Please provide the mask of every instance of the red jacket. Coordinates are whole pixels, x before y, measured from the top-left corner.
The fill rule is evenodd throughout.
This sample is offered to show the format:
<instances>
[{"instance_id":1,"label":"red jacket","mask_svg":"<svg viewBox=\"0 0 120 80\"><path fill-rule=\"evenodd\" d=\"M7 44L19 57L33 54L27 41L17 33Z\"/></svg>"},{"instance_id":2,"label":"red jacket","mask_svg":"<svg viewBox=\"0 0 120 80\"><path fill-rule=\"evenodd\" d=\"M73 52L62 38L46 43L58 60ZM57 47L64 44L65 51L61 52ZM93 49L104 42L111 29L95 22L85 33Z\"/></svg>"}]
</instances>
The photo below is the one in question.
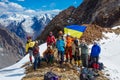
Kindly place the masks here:
<instances>
[{"instance_id":1,"label":"red jacket","mask_svg":"<svg viewBox=\"0 0 120 80\"><path fill-rule=\"evenodd\" d=\"M50 45L55 44L55 37L53 36L48 36L47 39L47 45Z\"/></svg>"}]
</instances>

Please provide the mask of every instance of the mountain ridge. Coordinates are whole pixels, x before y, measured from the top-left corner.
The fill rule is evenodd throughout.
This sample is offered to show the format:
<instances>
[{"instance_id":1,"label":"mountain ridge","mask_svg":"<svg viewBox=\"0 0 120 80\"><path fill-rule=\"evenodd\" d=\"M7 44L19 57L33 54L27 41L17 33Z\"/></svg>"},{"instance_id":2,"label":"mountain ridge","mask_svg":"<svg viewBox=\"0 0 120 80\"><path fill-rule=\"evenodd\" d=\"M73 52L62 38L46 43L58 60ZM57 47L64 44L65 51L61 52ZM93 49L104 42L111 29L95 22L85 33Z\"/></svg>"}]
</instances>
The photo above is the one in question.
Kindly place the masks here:
<instances>
[{"instance_id":1,"label":"mountain ridge","mask_svg":"<svg viewBox=\"0 0 120 80\"><path fill-rule=\"evenodd\" d=\"M34 40L39 34L40 36L40 34L44 28L51 20L56 14L57 13L44 13L40 14L39 12L39 14L37 13L34 15L24 14L20 13L22 14L16 13L7 13L5 14L6 13L0 15L0 21L1 25L5 27L12 32L16 33L16 35L20 37L22 40L26 41L26 37L30 35L33 36Z\"/></svg>"},{"instance_id":2,"label":"mountain ridge","mask_svg":"<svg viewBox=\"0 0 120 80\"><path fill-rule=\"evenodd\" d=\"M46 40L46 36L48 35L50 31L52 31L56 38L58 35L58 33L61 29L63 32L64 27L70 25L76 24L77 25L90 24L97 25L101 27L106 27L104 28L108 27L109 28L115 26L120 25L120 14L119 16L120 10L120 0L84 0L82 4L76 8L71 6L71 7L67 8L69 9L64 10L61 12L55 17L53 19L46 27L44 31L43 30L42 35L41 35L36 39L41 39L45 41Z\"/></svg>"},{"instance_id":3,"label":"mountain ridge","mask_svg":"<svg viewBox=\"0 0 120 80\"><path fill-rule=\"evenodd\" d=\"M0 25L0 68L6 67L11 65L15 63L17 62L15 61L17 61L23 57L25 53L23 52L25 51L24 46L25 48L23 41L13 33L12 33L8 30Z\"/></svg>"}]
</instances>

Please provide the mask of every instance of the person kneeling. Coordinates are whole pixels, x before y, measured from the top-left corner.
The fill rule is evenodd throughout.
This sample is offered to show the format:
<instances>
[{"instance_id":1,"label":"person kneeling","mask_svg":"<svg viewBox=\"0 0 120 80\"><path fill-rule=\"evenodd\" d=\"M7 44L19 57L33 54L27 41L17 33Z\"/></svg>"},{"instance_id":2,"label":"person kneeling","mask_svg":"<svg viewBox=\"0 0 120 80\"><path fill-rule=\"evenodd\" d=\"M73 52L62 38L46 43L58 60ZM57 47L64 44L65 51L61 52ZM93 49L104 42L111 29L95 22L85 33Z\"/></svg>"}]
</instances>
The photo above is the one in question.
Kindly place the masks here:
<instances>
[{"instance_id":1,"label":"person kneeling","mask_svg":"<svg viewBox=\"0 0 120 80\"><path fill-rule=\"evenodd\" d=\"M52 46L48 46L47 49L43 54L44 58L48 65L49 63L52 64L53 62L54 56L53 52L54 53L52 49Z\"/></svg>"}]
</instances>

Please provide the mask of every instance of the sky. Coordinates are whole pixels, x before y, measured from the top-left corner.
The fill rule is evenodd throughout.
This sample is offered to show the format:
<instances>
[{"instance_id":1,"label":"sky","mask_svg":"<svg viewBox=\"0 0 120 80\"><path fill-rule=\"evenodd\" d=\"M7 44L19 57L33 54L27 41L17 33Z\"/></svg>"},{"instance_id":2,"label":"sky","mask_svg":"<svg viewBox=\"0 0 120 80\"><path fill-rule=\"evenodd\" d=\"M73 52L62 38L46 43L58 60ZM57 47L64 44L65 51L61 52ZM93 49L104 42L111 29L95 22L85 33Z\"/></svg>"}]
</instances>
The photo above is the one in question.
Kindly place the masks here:
<instances>
[{"instance_id":1,"label":"sky","mask_svg":"<svg viewBox=\"0 0 120 80\"><path fill-rule=\"evenodd\" d=\"M59 10L63 10L67 8L72 5L76 7L80 5L83 1L84 0L0 0L0 11L2 7L2 10L7 8L11 8L12 11L16 10L15 11L17 10L15 9L22 9L37 10L44 10L42 11L47 10L53 10L58 9Z\"/></svg>"}]
</instances>

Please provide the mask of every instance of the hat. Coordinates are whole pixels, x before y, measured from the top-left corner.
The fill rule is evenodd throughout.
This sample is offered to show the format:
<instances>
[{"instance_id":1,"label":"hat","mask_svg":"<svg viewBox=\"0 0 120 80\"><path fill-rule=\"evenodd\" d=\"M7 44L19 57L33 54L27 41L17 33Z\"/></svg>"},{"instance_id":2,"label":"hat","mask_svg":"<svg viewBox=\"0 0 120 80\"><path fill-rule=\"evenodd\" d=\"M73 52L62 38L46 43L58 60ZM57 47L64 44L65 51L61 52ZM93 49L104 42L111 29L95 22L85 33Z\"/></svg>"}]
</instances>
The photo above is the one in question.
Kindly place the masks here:
<instances>
[{"instance_id":1,"label":"hat","mask_svg":"<svg viewBox=\"0 0 120 80\"><path fill-rule=\"evenodd\" d=\"M36 41L34 42L38 44L38 41Z\"/></svg>"}]
</instances>

